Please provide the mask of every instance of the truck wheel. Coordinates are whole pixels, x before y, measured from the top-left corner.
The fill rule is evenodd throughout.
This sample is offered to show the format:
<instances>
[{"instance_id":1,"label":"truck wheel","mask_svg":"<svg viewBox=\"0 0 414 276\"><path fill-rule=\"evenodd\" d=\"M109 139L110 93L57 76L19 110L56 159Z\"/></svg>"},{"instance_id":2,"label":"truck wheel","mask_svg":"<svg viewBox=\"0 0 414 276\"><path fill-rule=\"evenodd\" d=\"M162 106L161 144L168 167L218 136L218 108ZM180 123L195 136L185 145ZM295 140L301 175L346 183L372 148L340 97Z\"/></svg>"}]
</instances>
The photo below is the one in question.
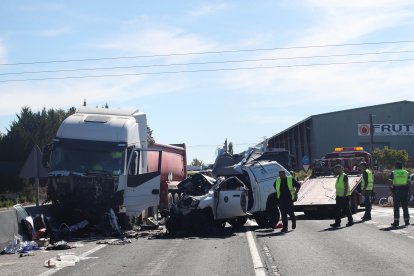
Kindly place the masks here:
<instances>
[{"instance_id":1,"label":"truck wheel","mask_svg":"<svg viewBox=\"0 0 414 276\"><path fill-rule=\"evenodd\" d=\"M177 192L176 194L175 192L174 197L174 202L177 206L179 204L180 198Z\"/></svg>"},{"instance_id":2,"label":"truck wheel","mask_svg":"<svg viewBox=\"0 0 414 276\"><path fill-rule=\"evenodd\" d=\"M247 216L243 216L245 217L239 217L231 219L228 220L228 223L234 228L240 228L245 224L247 220Z\"/></svg>"},{"instance_id":3,"label":"truck wheel","mask_svg":"<svg viewBox=\"0 0 414 276\"><path fill-rule=\"evenodd\" d=\"M279 212L278 208L275 212L264 211L262 212L256 213L254 217L256 221L260 228L273 228L278 223L280 215Z\"/></svg>"},{"instance_id":4,"label":"truck wheel","mask_svg":"<svg viewBox=\"0 0 414 276\"><path fill-rule=\"evenodd\" d=\"M168 210L170 210L172 205L173 205L174 201L173 202L173 197L171 193L168 193Z\"/></svg>"}]
</instances>

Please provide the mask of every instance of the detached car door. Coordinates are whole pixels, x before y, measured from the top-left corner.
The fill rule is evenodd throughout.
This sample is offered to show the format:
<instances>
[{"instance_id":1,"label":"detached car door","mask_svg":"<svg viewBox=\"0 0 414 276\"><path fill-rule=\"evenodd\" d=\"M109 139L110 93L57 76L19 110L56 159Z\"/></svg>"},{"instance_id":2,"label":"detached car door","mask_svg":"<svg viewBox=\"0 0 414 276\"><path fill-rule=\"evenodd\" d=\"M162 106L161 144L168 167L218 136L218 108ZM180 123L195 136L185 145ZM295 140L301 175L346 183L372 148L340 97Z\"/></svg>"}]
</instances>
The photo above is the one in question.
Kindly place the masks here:
<instances>
[{"instance_id":1,"label":"detached car door","mask_svg":"<svg viewBox=\"0 0 414 276\"><path fill-rule=\"evenodd\" d=\"M225 219L243 216L246 216L248 201L247 187L236 177L231 177L220 183L219 188L215 192L215 203L216 219Z\"/></svg>"},{"instance_id":2,"label":"detached car door","mask_svg":"<svg viewBox=\"0 0 414 276\"><path fill-rule=\"evenodd\" d=\"M161 166L162 154L161 150L150 150L158 152L158 170L153 172L141 172L139 168L143 166L139 165L145 159L147 149L141 149L139 150L135 150L130 156L127 168L127 184L124 191L124 205L127 215L138 215L145 209L159 204L160 184ZM153 159L148 162L155 162Z\"/></svg>"}]
</instances>

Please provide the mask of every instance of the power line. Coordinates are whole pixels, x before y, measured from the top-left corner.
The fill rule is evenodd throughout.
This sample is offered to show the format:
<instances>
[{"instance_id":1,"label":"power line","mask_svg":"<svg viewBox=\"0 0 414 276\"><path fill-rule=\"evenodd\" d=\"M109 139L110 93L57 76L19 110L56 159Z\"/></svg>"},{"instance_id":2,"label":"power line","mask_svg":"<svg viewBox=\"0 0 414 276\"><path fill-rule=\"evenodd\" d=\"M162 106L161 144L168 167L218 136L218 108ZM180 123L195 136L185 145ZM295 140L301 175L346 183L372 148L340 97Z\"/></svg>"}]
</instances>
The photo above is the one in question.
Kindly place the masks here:
<instances>
[{"instance_id":1,"label":"power line","mask_svg":"<svg viewBox=\"0 0 414 276\"><path fill-rule=\"evenodd\" d=\"M35 78L27 79L18 79L0 80L0 83L13 82L35 81L50 80L76 79L92 78L113 77L131 76L152 75L169 74L190 73L209 72L226 71L249 70L264 69L283 68L304 67L321 66L338 65L361 64L376 63L395 62L410 61L414 60L414 58L410 58L408 59L399 59L381 60L363 61L345 62L323 63L304 64L292 65L263 66L251 67L224 68L212 69L187 70L175 71L152 72L136 73L115 74L99 75L74 76L58 77Z\"/></svg>"},{"instance_id":2,"label":"power line","mask_svg":"<svg viewBox=\"0 0 414 276\"><path fill-rule=\"evenodd\" d=\"M179 66L200 65L216 64L235 63L252 62L267 61L286 60L303 59L322 58L337 57L358 56L373 55L392 54L413 53L414 50L404 50L400 51L393 51L375 52L355 53L343 54L321 55L291 57L268 58L258 59L231 60L221 61L200 62L184 63L161 64L143 65L122 66L108 67L83 68L67 69L52 70L34 71L14 72L6 73L0 73L0 76L5 75L13 75L32 74L49 73L68 72L89 71L104 70L125 69L140 68L163 67Z\"/></svg>"},{"instance_id":3,"label":"power line","mask_svg":"<svg viewBox=\"0 0 414 276\"><path fill-rule=\"evenodd\" d=\"M315 48L336 47L355 46L370 45L391 44L414 43L414 40L407 40L403 41L392 41L374 42L354 43L336 44L314 45L283 47L264 48L232 50L212 51L197 52L177 53L146 55L129 56L113 57L92 58L78 59L61 60L39 61L24 62L12 63L4 63L0 65L7 66L21 65L38 64L58 63L77 62L91 61L110 60L126 59L145 58L164 57L179 56L196 55L213 54L234 53L247 52L266 51L281 50L302 49Z\"/></svg>"}]
</instances>

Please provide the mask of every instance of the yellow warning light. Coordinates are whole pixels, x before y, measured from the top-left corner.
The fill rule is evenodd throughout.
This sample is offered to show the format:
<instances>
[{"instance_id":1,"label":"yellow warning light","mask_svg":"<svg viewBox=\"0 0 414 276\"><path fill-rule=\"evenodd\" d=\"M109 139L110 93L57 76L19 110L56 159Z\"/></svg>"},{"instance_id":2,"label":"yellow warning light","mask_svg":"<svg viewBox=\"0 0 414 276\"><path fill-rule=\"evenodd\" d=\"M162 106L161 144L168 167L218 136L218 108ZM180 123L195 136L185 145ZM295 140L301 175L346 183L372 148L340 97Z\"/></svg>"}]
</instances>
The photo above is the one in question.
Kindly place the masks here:
<instances>
[{"instance_id":1,"label":"yellow warning light","mask_svg":"<svg viewBox=\"0 0 414 276\"><path fill-rule=\"evenodd\" d=\"M362 147L337 147L336 149L335 147L335 152L348 151L362 151L365 149Z\"/></svg>"}]
</instances>

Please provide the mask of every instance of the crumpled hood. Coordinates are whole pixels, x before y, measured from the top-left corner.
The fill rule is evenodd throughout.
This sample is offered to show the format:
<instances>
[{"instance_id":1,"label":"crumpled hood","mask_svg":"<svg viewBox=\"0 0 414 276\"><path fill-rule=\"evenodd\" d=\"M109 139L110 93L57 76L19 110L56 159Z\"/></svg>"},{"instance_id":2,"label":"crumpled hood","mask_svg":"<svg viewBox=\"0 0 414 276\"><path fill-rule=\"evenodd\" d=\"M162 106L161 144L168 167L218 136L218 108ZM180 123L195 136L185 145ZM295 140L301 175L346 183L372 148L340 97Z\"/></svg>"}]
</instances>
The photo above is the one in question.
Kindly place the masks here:
<instances>
[{"instance_id":1,"label":"crumpled hood","mask_svg":"<svg viewBox=\"0 0 414 276\"><path fill-rule=\"evenodd\" d=\"M200 173L191 176L181 182L177 185L178 189L188 195L196 196L200 196L208 193L208 192L213 186L217 181L217 180L213 178Z\"/></svg>"}]
</instances>

